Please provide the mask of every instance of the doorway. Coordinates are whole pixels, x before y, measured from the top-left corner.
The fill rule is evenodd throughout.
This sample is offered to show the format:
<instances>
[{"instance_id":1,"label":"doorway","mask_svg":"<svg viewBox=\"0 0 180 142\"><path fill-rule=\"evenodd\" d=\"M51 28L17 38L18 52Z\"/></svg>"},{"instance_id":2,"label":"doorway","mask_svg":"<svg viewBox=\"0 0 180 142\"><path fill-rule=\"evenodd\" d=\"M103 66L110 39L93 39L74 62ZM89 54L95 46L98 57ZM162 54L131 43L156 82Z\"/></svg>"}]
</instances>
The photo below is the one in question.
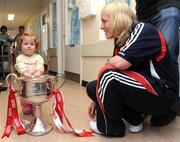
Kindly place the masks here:
<instances>
[{"instance_id":1,"label":"doorway","mask_svg":"<svg viewBox=\"0 0 180 142\"><path fill-rule=\"evenodd\" d=\"M40 43L41 47L40 49L40 53L44 60L44 64L45 70L48 70L48 22L47 18L48 20L47 10L45 11L41 14L39 18L40 20L40 38L41 36L40 40L41 38Z\"/></svg>"}]
</instances>

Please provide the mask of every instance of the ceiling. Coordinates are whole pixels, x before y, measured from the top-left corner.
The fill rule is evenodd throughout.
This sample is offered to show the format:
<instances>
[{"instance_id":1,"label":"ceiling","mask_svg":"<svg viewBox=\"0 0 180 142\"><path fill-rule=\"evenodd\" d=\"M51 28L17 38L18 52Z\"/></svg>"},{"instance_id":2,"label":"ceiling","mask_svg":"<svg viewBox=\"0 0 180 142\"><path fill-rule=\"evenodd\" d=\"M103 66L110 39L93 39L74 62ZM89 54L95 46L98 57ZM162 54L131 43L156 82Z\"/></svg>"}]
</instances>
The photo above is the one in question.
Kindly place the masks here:
<instances>
[{"instance_id":1,"label":"ceiling","mask_svg":"<svg viewBox=\"0 0 180 142\"><path fill-rule=\"evenodd\" d=\"M4 25L7 26L8 30L13 30L18 28L20 24L21 25L25 25L25 24L28 20L32 16L34 11L40 6L43 1L44 0L0 0L0 26ZM11 15L12 13L15 14L15 18L14 21L9 21L7 20L7 16L10 12Z\"/></svg>"}]
</instances>

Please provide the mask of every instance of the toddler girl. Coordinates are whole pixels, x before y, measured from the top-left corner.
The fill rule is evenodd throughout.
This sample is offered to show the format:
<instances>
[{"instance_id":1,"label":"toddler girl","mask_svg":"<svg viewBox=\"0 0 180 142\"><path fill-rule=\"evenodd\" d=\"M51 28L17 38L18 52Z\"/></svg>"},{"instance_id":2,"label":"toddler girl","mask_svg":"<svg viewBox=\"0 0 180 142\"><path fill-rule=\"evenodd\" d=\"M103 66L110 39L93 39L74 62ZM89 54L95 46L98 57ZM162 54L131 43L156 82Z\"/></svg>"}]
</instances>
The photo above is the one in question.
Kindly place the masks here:
<instances>
[{"instance_id":1,"label":"toddler girl","mask_svg":"<svg viewBox=\"0 0 180 142\"><path fill-rule=\"evenodd\" d=\"M38 77L42 75L44 71L44 61L42 57L36 53L39 47L39 43L36 37L32 34L31 34L26 33L22 35L20 39L20 48L22 53L17 57L15 67L16 69L20 74L26 78L31 78ZM28 104L28 103L21 100L22 110L23 113L26 114L31 114L32 112L32 105Z\"/></svg>"}]
</instances>

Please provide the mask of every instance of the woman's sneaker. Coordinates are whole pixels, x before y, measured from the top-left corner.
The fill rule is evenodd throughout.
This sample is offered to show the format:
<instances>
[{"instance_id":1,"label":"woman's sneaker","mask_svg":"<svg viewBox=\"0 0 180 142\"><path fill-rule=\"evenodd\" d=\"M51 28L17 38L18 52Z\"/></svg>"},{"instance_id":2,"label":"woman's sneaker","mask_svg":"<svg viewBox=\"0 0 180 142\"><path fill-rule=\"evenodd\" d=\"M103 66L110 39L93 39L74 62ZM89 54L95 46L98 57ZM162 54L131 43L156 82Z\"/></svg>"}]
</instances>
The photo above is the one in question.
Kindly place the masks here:
<instances>
[{"instance_id":1,"label":"woman's sneaker","mask_svg":"<svg viewBox=\"0 0 180 142\"><path fill-rule=\"evenodd\" d=\"M129 124L129 131L132 133L137 133L142 131L143 129L143 124L141 122L140 124L136 126L134 125Z\"/></svg>"},{"instance_id":2,"label":"woman's sneaker","mask_svg":"<svg viewBox=\"0 0 180 142\"><path fill-rule=\"evenodd\" d=\"M89 126L92 131L98 134L104 134L100 132L97 127L97 122L95 120L92 120L89 122Z\"/></svg>"}]
</instances>

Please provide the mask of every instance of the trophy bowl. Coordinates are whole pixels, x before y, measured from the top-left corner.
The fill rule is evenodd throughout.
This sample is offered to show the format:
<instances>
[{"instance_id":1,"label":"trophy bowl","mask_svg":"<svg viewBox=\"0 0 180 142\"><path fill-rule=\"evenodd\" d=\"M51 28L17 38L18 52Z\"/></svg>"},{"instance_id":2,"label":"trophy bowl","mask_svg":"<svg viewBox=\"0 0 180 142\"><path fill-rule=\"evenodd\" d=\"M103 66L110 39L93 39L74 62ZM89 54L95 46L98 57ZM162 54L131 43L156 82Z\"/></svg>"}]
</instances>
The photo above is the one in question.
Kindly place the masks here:
<instances>
[{"instance_id":1,"label":"trophy bowl","mask_svg":"<svg viewBox=\"0 0 180 142\"><path fill-rule=\"evenodd\" d=\"M32 104L40 104L45 102L48 101L48 96L50 95L52 88L53 90L52 85L53 85L52 83L55 78L55 76L45 75L42 76L38 78L27 79L23 77L20 77L18 78L20 82L21 86L20 90L20 94L21 98L27 102L31 103Z\"/></svg>"},{"instance_id":2,"label":"trophy bowl","mask_svg":"<svg viewBox=\"0 0 180 142\"><path fill-rule=\"evenodd\" d=\"M8 84L9 77L13 76L15 79L13 80L17 80L19 85L19 92L21 99L22 99L26 102L33 105L33 120L29 123L31 124L27 125L25 129L27 134L35 136L39 136L44 135L48 133L52 130L52 126L45 121L42 116L41 104L47 102L49 99L51 92L54 88L55 84L60 77L63 78L63 80L61 84L62 85L57 88L59 88L64 84L64 77L62 74L60 75L55 76L51 75L43 75L37 78L33 78L29 79L22 77L17 77L17 75L15 74L9 74L6 78L7 85Z\"/></svg>"}]
</instances>

